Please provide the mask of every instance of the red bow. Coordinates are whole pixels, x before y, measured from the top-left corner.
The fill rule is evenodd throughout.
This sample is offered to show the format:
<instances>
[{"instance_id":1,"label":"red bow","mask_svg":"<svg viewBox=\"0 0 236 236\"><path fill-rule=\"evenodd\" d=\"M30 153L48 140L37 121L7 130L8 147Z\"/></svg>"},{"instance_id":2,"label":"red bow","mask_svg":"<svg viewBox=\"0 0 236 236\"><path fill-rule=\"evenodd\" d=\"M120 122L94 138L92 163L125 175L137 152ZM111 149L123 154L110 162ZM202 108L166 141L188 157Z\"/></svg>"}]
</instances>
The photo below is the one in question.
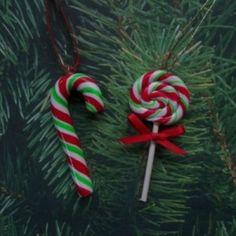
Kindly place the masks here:
<instances>
[{"instance_id":1,"label":"red bow","mask_svg":"<svg viewBox=\"0 0 236 236\"><path fill-rule=\"evenodd\" d=\"M187 155L186 151L182 149L173 143L168 140L168 138L177 137L185 133L185 130L183 125L178 125L174 127L168 128L158 133L152 133L150 129L140 120L138 116L132 113L128 115L128 119L131 124L140 134L138 135L120 138L119 141L120 142L124 144L131 144L150 141L153 141L161 145L170 151L176 154L181 155Z\"/></svg>"}]
</instances>

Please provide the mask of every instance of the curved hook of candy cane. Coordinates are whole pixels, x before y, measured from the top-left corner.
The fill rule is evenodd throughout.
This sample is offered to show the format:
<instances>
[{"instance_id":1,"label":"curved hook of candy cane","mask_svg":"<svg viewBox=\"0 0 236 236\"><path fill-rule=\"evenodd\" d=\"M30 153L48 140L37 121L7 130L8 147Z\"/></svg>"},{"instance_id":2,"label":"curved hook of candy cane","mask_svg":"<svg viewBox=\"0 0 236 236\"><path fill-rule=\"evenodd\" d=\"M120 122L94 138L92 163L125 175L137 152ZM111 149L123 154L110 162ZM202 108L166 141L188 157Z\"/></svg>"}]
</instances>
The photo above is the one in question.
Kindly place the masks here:
<instances>
[{"instance_id":1,"label":"curved hook of candy cane","mask_svg":"<svg viewBox=\"0 0 236 236\"><path fill-rule=\"evenodd\" d=\"M55 126L59 137L63 145L63 149L68 159L74 182L77 190L82 197L88 196L92 194L93 190L92 182L88 167L84 157L84 153L81 147L79 139L75 131L68 107L68 100L72 91L76 91L81 92L83 96L85 101L86 109L92 112L100 112L104 110L104 105L102 99L102 95L101 91L93 79L81 73L77 73L75 74L71 74L60 77L51 91L51 110Z\"/></svg>"}]
</instances>

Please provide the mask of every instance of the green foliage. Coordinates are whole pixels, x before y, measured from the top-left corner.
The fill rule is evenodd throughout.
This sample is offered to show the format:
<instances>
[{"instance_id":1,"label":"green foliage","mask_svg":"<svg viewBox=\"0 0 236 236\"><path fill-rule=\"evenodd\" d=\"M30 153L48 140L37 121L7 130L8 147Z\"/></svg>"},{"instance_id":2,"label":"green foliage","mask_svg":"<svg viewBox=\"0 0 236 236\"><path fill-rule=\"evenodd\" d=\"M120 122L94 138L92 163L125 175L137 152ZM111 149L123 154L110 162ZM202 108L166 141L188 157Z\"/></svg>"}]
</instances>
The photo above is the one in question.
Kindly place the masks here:
<instances>
[{"instance_id":1,"label":"green foliage","mask_svg":"<svg viewBox=\"0 0 236 236\"><path fill-rule=\"evenodd\" d=\"M102 86L104 92L106 112L95 116L84 112L83 104L78 106L81 101L72 97L71 106L71 113L91 170L96 190L90 199L81 199L74 191L68 166L51 120L49 109L49 90L61 73L52 55L42 16L44 11L42 1L19 1L14 0L0 2L1 37L0 53L2 57L0 68L0 122L0 143L2 156L0 162L0 235L59 235L67 236L78 235L189 235L198 236L207 235L228 236L235 235L236 223L232 217L235 213L235 188L233 184L233 174L235 127L231 125L235 118L235 107L236 101L234 84L235 64L234 58L235 48L231 50L235 37L235 26L231 24L236 5L232 0L222 9L223 0L212 1L208 0L203 4L198 0L169 1L159 0L115 1L111 0L91 1L66 1L66 7L74 24L78 37L82 59L81 71L95 77ZM188 157L178 157L161 148L157 150L148 203L144 204L138 201L146 161L147 145L122 146L117 142L117 138L135 133L126 120L128 112L128 91L135 80L146 71L163 67L175 73L185 81L191 92L191 104L189 112L183 121L188 133L174 141L189 152ZM69 51L63 31L59 27L56 31L59 37L59 46L66 60L70 61Z\"/></svg>"},{"instance_id":2,"label":"green foliage","mask_svg":"<svg viewBox=\"0 0 236 236\"><path fill-rule=\"evenodd\" d=\"M29 104L30 97L33 96L30 79L33 70L30 59L31 61L32 57L36 66L38 62L37 51L30 54L30 42L35 39L35 35L39 37L39 33L35 17L33 16L32 9L40 9L40 5L39 2L33 2L33 7L28 4L27 1L22 1L20 5L18 1L1 1L0 6L0 19L1 23L0 30L2 32L0 36L0 53L1 61L0 72L1 78L0 107L1 111L0 118L0 136L5 133L8 126L8 121L11 117L13 104L17 105L21 116L24 117L24 111L22 110L27 108L26 104ZM12 73L12 67L16 73Z\"/></svg>"}]
</instances>

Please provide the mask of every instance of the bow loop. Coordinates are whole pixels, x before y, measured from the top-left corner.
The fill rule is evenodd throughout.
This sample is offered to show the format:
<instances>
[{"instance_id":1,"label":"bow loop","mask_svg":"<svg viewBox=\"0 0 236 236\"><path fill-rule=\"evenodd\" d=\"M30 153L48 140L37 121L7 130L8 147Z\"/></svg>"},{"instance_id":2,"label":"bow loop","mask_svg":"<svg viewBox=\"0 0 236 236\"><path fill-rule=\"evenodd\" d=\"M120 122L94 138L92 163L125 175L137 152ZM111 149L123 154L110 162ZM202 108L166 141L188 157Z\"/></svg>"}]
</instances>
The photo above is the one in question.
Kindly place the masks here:
<instances>
[{"instance_id":1,"label":"bow loop","mask_svg":"<svg viewBox=\"0 0 236 236\"><path fill-rule=\"evenodd\" d=\"M126 145L129 144L140 143L150 141L152 141L162 146L172 152L179 155L186 155L186 151L182 149L170 141L169 138L177 137L180 136L185 133L185 129L183 125L179 125L163 130L158 133L152 133L152 131L140 120L138 116L133 113L132 113L128 115L128 119L132 126L137 130L139 134L137 135L125 137L119 139L119 142Z\"/></svg>"}]
</instances>

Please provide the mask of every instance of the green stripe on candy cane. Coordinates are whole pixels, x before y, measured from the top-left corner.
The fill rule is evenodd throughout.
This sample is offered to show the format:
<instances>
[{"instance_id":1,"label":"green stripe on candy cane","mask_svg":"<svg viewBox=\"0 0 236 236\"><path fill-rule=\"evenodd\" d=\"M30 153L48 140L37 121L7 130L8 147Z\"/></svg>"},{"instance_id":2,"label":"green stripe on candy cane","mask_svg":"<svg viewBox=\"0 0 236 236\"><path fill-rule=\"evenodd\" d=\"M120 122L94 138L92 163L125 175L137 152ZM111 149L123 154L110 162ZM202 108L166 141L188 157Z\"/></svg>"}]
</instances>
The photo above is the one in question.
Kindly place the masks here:
<instances>
[{"instance_id":1,"label":"green stripe on candy cane","mask_svg":"<svg viewBox=\"0 0 236 236\"><path fill-rule=\"evenodd\" d=\"M96 90L96 88L89 87L85 87L79 90L83 93L90 93L98 97L99 99L101 97L101 93L100 92Z\"/></svg>"},{"instance_id":2,"label":"green stripe on candy cane","mask_svg":"<svg viewBox=\"0 0 236 236\"><path fill-rule=\"evenodd\" d=\"M71 91L75 81L81 78L82 77L88 77L84 74L80 73L77 73L72 75L68 78L67 83L67 90L68 92Z\"/></svg>"},{"instance_id":3,"label":"green stripe on candy cane","mask_svg":"<svg viewBox=\"0 0 236 236\"><path fill-rule=\"evenodd\" d=\"M69 133L70 133L74 134L75 132L75 131L74 127L67 123L60 120L55 117L53 117L54 119L55 125L62 129L63 129Z\"/></svg>"},{"instance_id":4,"label":"green stripe on candy cane","mask_svg":"<svg viewBox=\"0 0 236 236\"><path fill-rule=\"evenodd\" d=\"M51 95L55 100L56 102L65 107L66 107L68 103L61 98L58 94L58 93L55 87L51 90Z\"/></svg>"},{"instance_id":5,"label":"green stripe on candy cane","mask_svg":"<svg viewBox=\"0 0 236 236\"><path fill-rule=\"evenodd\" d=\"M84 153L82 149L72 144L64 142L63 144L65 149L69 151L70 152L78 153L80 156L84 156Z\"/></svg>"},{"instance_id":6,"label":"green stripe on candy cane","mask_svg":"<svg viewBox=\"0 0 236 236\"><path fill-rule=\"evenodd\" d=\"M91 104L87 103L86 106L86 107L89 111L93 113L97 112L97 109Z\"/></svg>"},{"instance_id":7,"label":"green stripe on candy cane","mask_svg":"<svg viewBox=\"0 0 236 236\"><path fill-rule=\"evenodd\" d=\"M76 179L84 185L89 187L91 190L93 186L92 184L92 181L84 175L77 171L73 168L72 171L73 169Z\"/></svg>"}]
</instances>

